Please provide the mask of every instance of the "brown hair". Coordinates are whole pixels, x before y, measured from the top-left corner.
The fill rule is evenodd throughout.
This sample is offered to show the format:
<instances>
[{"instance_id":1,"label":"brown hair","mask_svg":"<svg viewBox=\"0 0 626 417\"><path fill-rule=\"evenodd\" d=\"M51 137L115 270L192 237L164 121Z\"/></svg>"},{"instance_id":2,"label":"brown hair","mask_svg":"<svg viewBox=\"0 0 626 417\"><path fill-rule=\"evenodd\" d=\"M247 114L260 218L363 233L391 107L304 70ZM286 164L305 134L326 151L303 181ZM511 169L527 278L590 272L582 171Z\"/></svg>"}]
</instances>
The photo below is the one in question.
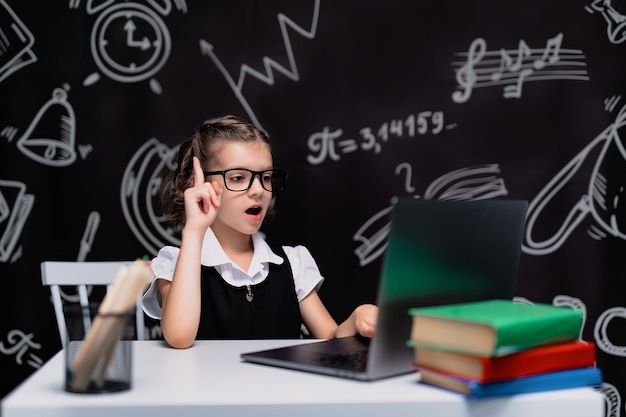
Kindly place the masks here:
<instances>
[{"instance_id":1,"label":"brown hair","mask_svg":"<svg viewBox=\"0 0 626 417\"><path fill-rule=\"evenodd\" d=\"M268 136L251 124L235 116L228 115L221 117L208 119L195 129L194 134L182 143L179 148L177 169L169 174L163 184L161 198L163 213L165 220L178 227L182 226L185 220L184 203L183 195L185 190L193 185L193 156L197 156L203 169L210 170L224 145L231 142L247 142L262 141L271 147Z\"/></svg>"}]
</instances>

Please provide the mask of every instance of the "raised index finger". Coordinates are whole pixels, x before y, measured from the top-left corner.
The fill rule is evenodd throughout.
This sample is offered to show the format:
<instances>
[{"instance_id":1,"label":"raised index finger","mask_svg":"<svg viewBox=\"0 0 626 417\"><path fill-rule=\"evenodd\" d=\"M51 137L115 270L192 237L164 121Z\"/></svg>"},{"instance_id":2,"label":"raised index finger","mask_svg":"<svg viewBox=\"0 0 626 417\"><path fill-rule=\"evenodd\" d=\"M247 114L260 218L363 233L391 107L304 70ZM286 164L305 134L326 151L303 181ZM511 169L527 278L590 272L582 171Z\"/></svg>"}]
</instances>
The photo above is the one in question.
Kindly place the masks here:
<instances>
[{"instance_id":1,"label":"raised index finger","mask_svg":"<svg viewBox=\"0 0 626 417\"><path fill-rule=\"evenodd\" d=\"M205 182L205 176L198 157L197 156L193 156L193 162L194 180L194 184L193 182L194 187L198 186Z\"/></svg>"}]
</instances>

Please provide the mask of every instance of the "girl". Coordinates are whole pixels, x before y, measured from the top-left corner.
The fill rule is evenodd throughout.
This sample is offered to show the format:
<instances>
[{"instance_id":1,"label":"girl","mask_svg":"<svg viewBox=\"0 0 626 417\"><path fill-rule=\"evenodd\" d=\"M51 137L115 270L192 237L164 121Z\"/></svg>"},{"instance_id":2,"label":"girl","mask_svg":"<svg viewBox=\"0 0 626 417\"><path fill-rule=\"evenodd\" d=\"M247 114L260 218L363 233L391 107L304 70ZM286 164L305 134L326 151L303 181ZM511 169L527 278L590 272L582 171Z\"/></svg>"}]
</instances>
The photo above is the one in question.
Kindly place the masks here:
<instances>
[{"instance_id":1,"label":"girl","mask_svg":"<svg viewBox=\"0 0 626 417\"><path fill-rule=\"evenodd\" d=\"M182 228L180 249L170 246L162 248L152 263L155 278L142 300L143 309L149 316L160 320L164 339L173 348L189 348L196 338L300 338L302 323L315 338L331 338L359 334L370 338L375 330L378 308L370 304L360 305L340 326L335 322L319 298L317 291L324 279L310 253L304 246L270 246L258 232L271 206L272 199L285 185L287 172L274 168L270 144L266 135L247 122L231 115L205 121L193 136L181 145L177 170L168 177L163 186L163 208L166 219Z\"/></svg>"}]
</instances>

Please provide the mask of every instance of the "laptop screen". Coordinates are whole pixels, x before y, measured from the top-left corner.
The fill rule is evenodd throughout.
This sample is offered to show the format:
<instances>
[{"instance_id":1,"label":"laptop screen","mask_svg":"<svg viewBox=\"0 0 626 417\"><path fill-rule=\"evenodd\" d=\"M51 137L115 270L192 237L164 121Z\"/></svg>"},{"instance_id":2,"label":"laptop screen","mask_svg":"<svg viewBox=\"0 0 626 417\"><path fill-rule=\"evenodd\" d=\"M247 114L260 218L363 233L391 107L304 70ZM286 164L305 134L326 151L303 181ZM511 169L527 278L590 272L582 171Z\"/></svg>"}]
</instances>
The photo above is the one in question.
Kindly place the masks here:
<instances>
[{"instance_id":1,"label":"laptop screen","mask_svg":"<svg viewBox=\"0 0 626 417\"><path fill-rule=\"evenodd\" d=\"M509 299L513 297L527 206L527 202L510 200L444 201L400 199L393 206L391 224L379 285L378 300L379 312L376 331L371 341L359 337L336 339L241 354L244 360L260 363L363 380L374 380L414 371L412 364L414 353L406 344L410 335L411 319L408 310L413 307L501 298ZM336 361L327 362L324 358L344 357L348 353L353 353L357 350L369 349L365 371L346 370L338 366Z\"/></svg>"},{"instance_id":2,"label":"laptop screen","mask_svg":"<svg viewBox=\"0 0 626 417\"><path fill-rule=\"evenodd\" d=\"M390 367L404 368L412 359L413 352L404 345L410 333L411 320L407 310L413 307L474 301L493 298L513 299L527 206L527 201L511 200L487 200L453 201L412 199L397 199L392 211L391 228L384 260L377 302L380 308L376 332L369 355L386 360L372 360L374 368L369 370L375 374L388 372Z\"/></svg>"}]
</instances>

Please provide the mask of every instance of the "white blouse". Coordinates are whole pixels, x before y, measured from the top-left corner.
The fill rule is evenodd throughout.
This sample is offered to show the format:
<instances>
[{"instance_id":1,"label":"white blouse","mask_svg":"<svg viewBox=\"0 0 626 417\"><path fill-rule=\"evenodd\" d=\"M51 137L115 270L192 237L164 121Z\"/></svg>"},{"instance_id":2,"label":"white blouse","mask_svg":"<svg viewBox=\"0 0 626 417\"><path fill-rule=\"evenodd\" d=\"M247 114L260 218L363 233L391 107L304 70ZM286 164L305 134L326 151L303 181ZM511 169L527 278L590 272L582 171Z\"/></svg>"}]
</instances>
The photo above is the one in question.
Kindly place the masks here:
<instances>
[{"instance_id":1,"label":"white blouse","mask_svg":"<svg viewBox=\"0 0 626 417\"><path fill-rule=\"evenodd\" d=\"M203 241L201 256L201 264L210 267L215 267L217 271L227 283L237 287L241 286L258 284L267 278L269 271L269 263L281 265L285 260L273 252L260 233L256 233L252 235L254 250L253 258L248 271L244 271L227 256L219 244L211 228L208 228ZM313 289L318 290L324 280L314 259L306 247L298 245L294 247L288 246L282 246L292 268L297 298L299 302L307 296ZM152 261L151 265L154 275L151 285L142 298L142 308L149 317L160 320L162 314L157 279L163 279L172 280L180 249L172 246L166 246L161 249Z\"/></svg>"}]
</instances>

